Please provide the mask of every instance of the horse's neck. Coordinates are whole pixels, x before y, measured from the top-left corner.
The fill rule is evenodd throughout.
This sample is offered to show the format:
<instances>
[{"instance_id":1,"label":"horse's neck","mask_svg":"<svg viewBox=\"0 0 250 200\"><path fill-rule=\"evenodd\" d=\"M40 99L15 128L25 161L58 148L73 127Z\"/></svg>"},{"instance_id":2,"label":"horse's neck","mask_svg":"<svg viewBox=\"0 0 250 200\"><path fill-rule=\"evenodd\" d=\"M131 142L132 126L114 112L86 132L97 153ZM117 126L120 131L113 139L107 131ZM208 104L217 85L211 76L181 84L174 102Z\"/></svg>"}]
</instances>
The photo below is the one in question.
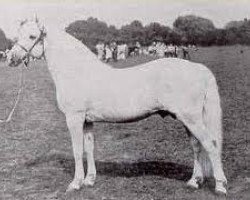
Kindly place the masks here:
<instances>
[{"instance_id":1,"label":"horse's neck","mask_svg":"<svg viewBox=\"0 0 250 200\"><path fill-rule=\"evenodd\" d=\"M53 73L59 73L63 74L68 73L79 75L80 72L83 76L91 71L96 70L103 70L103 65L97 58L86 46L76 39L71 36L63 30L59 31L54 29L47 33L47 37L46 52L46 56L48 63L49 70Z\"/></svg>"}]
</instances>

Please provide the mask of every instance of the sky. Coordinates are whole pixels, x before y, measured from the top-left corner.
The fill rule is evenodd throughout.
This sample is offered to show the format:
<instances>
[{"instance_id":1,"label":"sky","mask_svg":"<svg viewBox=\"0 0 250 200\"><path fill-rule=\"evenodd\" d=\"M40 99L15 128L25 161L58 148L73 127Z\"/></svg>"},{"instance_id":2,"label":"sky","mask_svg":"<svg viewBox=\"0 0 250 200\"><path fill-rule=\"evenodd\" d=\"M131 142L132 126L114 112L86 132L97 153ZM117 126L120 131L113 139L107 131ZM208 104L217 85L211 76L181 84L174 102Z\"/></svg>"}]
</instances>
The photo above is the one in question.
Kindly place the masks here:
<instances>
[{"instance_id":1,"label":"sky","mask_svg":"<svg viewBox=\"0 0 250 200\"><path fill-rule=\"evenodd\" d=\"M246 18L250 19L250 0L42 0L0 0L0 28L6 33L7 37L12 38L15 36L17 27L20 22L26 18L32 18L36 14L39 19L50 21L56 25L66 26L68 24L76 20L85 19L91 16L103 21L104 21L110 25L114 25L118 27L127 24L136 19L141 21L145 25L151 22L158 22L171 27L175 19L179 16L191 14L207 18L213 21L213 22L217 28L221 28L228 22L234 20L242 20Z\"/></svg>"}]
</instances>

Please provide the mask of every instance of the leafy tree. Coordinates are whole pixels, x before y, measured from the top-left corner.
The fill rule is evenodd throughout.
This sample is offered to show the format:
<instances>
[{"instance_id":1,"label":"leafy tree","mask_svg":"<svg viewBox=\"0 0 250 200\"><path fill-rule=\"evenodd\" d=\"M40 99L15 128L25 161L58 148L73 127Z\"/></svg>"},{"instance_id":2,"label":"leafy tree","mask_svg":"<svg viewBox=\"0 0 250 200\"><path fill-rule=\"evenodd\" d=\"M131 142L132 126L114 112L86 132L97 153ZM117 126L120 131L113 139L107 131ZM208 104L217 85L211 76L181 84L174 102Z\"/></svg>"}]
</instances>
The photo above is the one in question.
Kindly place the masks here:
<instances>
[{"instance_id":1,"label":"leafy tree","mask_svg":"<svg viewBox=\"0 0 250 200\"><path fill-rule=\"evenodd\" d=\"M10 39L6 38L4 31L1 29L0 30L0 51L3 51L7 49L10 49L12 45L12 41Z\"/></svg>"},{"instance_id":2,"label":"leafy tree","mask_svg":"<svg viewBox=\"0 0 250 200\"><path fill-rule=\"evenodd\" d=\"M245 19L242 21L232 21L228 23L227 24L225 27L227 38L229 44L250 44L250 20Z\"/></svg>"},{"instance_id":3,"label":"leafy tree","mask_svg":"<svg viewBox=\"0 0 250 200\"><path fill-rule=\"evenodd\" d=\"M100 21L96 18L91 17L86 20L75 21L66 28L66 31L81 41L86 45L94 52L96 51L95 46L99 41L109 43L113 41L118 41L125 42L130 45L134 45L138 41L143 45L149 45L154 41L161 41L167 44L171 43L179 45L184 44L194 44L206 46L213 45L217 45L246 44L250 44L250 20L245 19L241 21L231 21L222 29L216 29L212 21L208 19L192 15L188 15L186 16L181 16L176 19L173 24L173 30L169 27L156 22L151 23L145 26L141 22L137 20L132 21L130 24L125 25L118 29L114 26L109 26L104 22ZM3 36L0 31L0 41L6 39L1 39ZM3 46L3 41L1 45Z\"/></svg>"},{"instance_id":4,"label":"leafy tree","mask_svg":"<svg viewBox=\"0 0 250 200\"><path fill-rule=\"evenodd\" d=\"M91 17L86 20L82 20L76 21L69 25L66 29L67 32L74 36L81 41L86 45L93 51L95 52L95 46L98 42L99 41L106 41L108 36L107 36L109 32L109 29L106 23L102 22L95 18L94 18Z\"/></svg>"},{"instance_id":5,"label":"leafy tree","mask_svg":"<svg viewBox=\"0 0 250 200\"><path fill-rule=\"evenodd\" d=\"M166 43L176 43L177 36L175 32L170 28L167 26L161 25L161 24L157 22L152 22L154 23L151 23L145 27L146 41L147 41L146 44L149 44L153 42L154 41L160 41Z\"/></svg>"},{"instance_id":6,"label":"leafy tree","mask_svg":"<svg viewBox=\"0 0 250 200\"><path fill-rule=\"evenodd\" d=\"M186 16L181 16L176 19L173 24L174 28L174 30L180 33L180 34L184 36L184 41L182 42L186 42L185 40L190 43L195 44L207 45L206 42L207 38L215 29L213 22L211 20L196 16L192 15L188 15ZM210 38L209 40L211 41L212 39Z\"/></svg>"},{"instance_id":7,"label":"leafy tree","mask_svg":"<svg viewBox=\"0 0 250 200\"><path fill-rule=\"evenodd\" d=\"M215 37L214 39L214 43L212 44L221 46L223 45L227 45L228 43L227 35L227 31L224 29L216 29L214 32Z\"/></svg>"},{"instance_id":8,"label":"leafy tree","mask_svg":"<svg viewBox=\"0 0 250 200\"><path fill-rule=\"evenodd\" d=\"M242 21L232 21L228 22L225 26L226 31L227 30L231 28L237 28L241 27L244 23L243 19Z\"/></svg>"},{"instance_id":9,"label":"leafy tree","mask_svg":"<svg viewBox=\"0 0 250 200\"><path fill-rule=\"evenodd\" d=\"M134 43L138 41L139 42L143 44L145 41L145 35L144 28L141 22L137 20L134 20L134 21L127 25L121 27L120 32L119 30L120 36L120 40L127 43Z\"/></svg>"},{"instance_id":10,"label":"leafy tree","mask_svg":"<svg viewBox=\"0 0 250 200\"><path fill-rule=\"evenodd\" d=\"M163 41L162 31L162 27L161 24L157 23L158 22L155 22L151 23L145 27L146 37L146 38L149 44L150 43L151 43L156 40L159 41Z\"/></svg>"}]
</instances>

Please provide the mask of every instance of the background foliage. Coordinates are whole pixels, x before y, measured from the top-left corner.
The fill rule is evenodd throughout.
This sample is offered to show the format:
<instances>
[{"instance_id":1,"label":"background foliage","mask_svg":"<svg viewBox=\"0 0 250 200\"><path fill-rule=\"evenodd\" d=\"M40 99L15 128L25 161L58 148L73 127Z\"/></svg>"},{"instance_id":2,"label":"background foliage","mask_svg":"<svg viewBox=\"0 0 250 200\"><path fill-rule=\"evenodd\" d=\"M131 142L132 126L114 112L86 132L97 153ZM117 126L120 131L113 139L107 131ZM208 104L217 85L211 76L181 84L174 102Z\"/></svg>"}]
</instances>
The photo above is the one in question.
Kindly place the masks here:
<instances>
[{"instance_id":1,"label":"background foliage","mask_svg":"<svg viewBox=\"0 0 250 200\"><path fill-rule=\"evenodd\" d=\"M86 20L75 21L66 28L66 31L71 34L84 43L91 49L93 50L98 41L106 42L106 43L114 41L121 42L125 42L130 45L131 45L138 41L143 45L148 45L155 41L161 41L168 44L172 43L177 45L184 44L194 44L202 46L221 45L226 45L243 44L250 45L250 20L246 19L239 21L232 21L226 24L225 27L220 29L216 28L211 20L201 17L193 15L188 15L184 16L181 16L176 19L173 24L173 28L161 24L156 21L144 26L139 20L135 20L129 24L123 26L119 29L114 26L108 26L106 23L91 17Z\"/></svg>"},{"instance_id":2,"label":"background foliage","mask_svg":"<svg viewBox=\"0 0 250 200\"><path fill-rule=\"evenodd\" d=\"M239 21L231 21L226 24L224 28L217 29L211 20L201 17L193 15L187 15L185 16L179 16L174 22L172 28L157 22L153 22L144 26L141 21L135 20L129 24L125 25L118 29L118 28L112 25L108 25L104 22L92 17L91 17L86 20L79 20L72 23L66 28L66 31L84 43L93 51L95 51L95 45L100 41L107 43L115 41L119 43L124 42L130 45L134 45L137 40L143 45L148 45L155 41L161 41L167 44L173 43L178 45L183 44L195 44L200 46L223 45L228 45L241 44L250 45L250 20L246 19ZM0 28L0 50L5 50L6 48L10 48L11 44L10 40L6 38L4 33Z\"/></svg>"},{"instance_id":3,"label":"background foliage","mask_svg":"<svg viewBox=\"0 0 250 200\"><path fill-rule=\"evenodd\" d=\"M3 50L7 49L11 47L11 42L12 44L11 40L7 39L4 32L2 32L4 31L0 29L0 51L5 51Z\"/></svg>"}]
</instances>

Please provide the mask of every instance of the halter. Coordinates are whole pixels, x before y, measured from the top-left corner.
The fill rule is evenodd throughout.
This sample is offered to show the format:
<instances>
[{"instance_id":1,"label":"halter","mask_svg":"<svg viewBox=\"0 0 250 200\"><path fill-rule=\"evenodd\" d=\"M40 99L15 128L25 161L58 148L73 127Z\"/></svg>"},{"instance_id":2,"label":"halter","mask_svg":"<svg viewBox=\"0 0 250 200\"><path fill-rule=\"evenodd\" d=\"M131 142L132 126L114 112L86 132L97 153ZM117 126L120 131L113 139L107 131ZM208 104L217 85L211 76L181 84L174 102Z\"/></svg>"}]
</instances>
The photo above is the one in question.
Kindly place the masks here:
<instances>
[{"instance_id":1,"label":"halter","mask_svg":"<svg viewBox=\"0 0 250 200\"><path fill-rule=\"evenodd\" d=\"M29 50L27 49L23 46L17 42L16 41L16 45L17 45L23 49L26 53L22 60L25 66L27 67L31 56L32 56L31 52L34 47L38 44L38 42L42 41L43 43L43 52L41 57L40 58L43 56L45 59L44 52L45 52L44 47L44 38L46 35L46 33L42 30L40 30L40 34L39 36ZM20 98L21 93L23 88L24 82L24 77L23 79L24 73L23 75L23 70L22 68L20 79L20 85L19 89L17 93L17 96L12 109L11 110L7 118L5 119L0 119L0 124L2 123L6 123L10 121L18 103Z\"/></svg>"},{"instance_id":2,"label":"halter","mask_svg":"<svg viewBox=\"0 0 250 200\"><path fill-rule=\"evenodd\" d=\"M41 56L38 58L44 57L45 59L44 54L45 49L44 46L44 38L46 35L46 33L42 30L40 30L40 34L38 38L36 39L34 43L31 47L30 49L25 48L25 47L17 42L16 41L16 45L17 45L26 52L25 56L22 59L22 60L26 67L27 67L30 60L30 57L34 57L31 53L31 52L36 45L41 41L42 41L43 47L43 52Z\"/></svg>"}]
</instances>

